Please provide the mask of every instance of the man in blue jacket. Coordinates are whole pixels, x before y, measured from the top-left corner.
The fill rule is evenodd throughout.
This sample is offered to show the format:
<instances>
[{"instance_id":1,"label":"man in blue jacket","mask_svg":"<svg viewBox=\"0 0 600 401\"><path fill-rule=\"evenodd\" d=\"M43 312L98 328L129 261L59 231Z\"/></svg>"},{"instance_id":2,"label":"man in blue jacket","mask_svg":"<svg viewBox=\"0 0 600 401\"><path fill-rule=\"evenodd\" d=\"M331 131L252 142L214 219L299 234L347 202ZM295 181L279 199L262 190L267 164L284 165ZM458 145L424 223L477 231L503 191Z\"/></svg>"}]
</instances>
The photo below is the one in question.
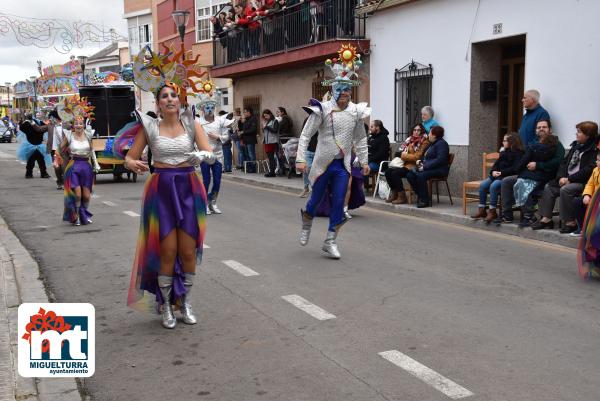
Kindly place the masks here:
<instances>
[{"instance_id":1,"label":"man in blue jacket","mask_svg":"<svg viewBox=\"0 0 600 401\"><path fill-rule=\"evenodd\" d=\"M536 126L539 121L542 120L550 121L549 113L540 105L540 93L536 90L529 90L525 92L522 100L523 106L525 109L525 113L522 120L519 132L523 145L526 147L533 143L537 143L539 139L536 134Z\"/></svg>"}]
</instances>

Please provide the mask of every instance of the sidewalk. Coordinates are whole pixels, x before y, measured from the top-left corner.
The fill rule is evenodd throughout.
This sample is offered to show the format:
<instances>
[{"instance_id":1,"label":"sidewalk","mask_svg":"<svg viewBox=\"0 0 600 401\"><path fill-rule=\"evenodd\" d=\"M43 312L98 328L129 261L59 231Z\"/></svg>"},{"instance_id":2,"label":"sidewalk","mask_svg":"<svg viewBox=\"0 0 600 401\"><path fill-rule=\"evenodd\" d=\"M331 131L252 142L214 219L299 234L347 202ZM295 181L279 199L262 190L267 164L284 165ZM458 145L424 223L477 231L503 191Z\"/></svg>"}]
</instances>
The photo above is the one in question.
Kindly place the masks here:
<instances>
[{"instance_id":1,"label":"sidewalk","mask_svg":"<svg viewBox=\"0 0 600 401\"><path fill-rule=\"evenodd\" d=\"M44 288L44 284L40 276L39 266L18 239L10 230L5 221L0 216L0 400L73 401L86 400L80 394L76 380L69 378L60 379L52 378L23 378L18 375L17 366L17 314L19 304L27 302L52 302Z\"/></svg>"},{"instance_id":2,"label":"sidewalk","mask_svg":"<svg viewBox=\"0 0 600 401\"><path fill-rule=\"evenodd\" d=\"M440 196L440 203L437 204L434 195L434 206L429 208L418 209L413 205L389 205L377 197L374 201L371 195L367 197L367 207L407 215L466 226L489 231L552 243L572 248L577 248L579 238L561 234L556 230L544 230L534 231L530 228L520 229L517 224L504 224L499 227L492 224L487 226L483 221L472 220L468 215L462 215L462 199L461 194L453 194L454 205L450 205L448 197ZM296 194L300 193L303 187L302 177L296 177L289 179L285 177L274 177L268 178L261 174L246 174L237 170L230 174L223 174L223 179L268 188L280 190ZM473 211L473 203L467 208L468 214Z\"/></svg>"}]
</instances>

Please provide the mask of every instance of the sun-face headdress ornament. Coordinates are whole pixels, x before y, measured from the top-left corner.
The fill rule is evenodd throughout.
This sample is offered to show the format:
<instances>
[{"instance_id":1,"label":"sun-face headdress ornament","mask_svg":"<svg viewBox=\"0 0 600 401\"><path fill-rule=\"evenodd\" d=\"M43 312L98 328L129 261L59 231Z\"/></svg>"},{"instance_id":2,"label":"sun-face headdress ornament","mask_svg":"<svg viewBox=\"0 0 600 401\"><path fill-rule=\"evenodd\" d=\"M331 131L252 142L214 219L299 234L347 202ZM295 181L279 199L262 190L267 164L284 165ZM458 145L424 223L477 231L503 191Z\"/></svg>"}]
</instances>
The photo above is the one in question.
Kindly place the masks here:
<instances>
[{"instance_id":1,"label":"sun-face headdress ornament","mask_svg":"<svg viewBox=\"0 0 600 401\"><path fill-rule=\"evenodd\" d=\"M216 87L213 81L209 79L201 81L200 86L201 90L200 93L194 95L198 100L197 106L202 107L207 104L212 104L216 107L220 102L220 91L216 90Z\"/></svg>"},{"instance_id":2,"label":"sun-face headdress ornament","mask_svg":"<svg viewBox=\"0 0 600 401\"><path fill-rule=\"evenodd\" d=\"M155 94L165 86L173 87L172 83L179 89L178 93L180 101L183 105L187 104L187 96L198 93L202 90L192 78L201 78L207 73L201 71L198 64L199 55L192 59L190 53L184 58L185 50L182 43L180 50L176 53L174 50L163 45L164 53L153 52L148 45L142 48L136 57L134 57L133 66L134 83L141 89Z\"/></svg>"},{"instance_id":3,"label":"sun-face headdress ornament","mask_svg":"<svg viewBox=\"0 0 600 401\"><path fill-rule=\"evenodd\" d=\"M336 58L325 60L325 65L330 68L335 77L322 82L322 86L332 86L336 84L344 84L352 86L357 86L361 83L358 79L358 71L362 65L361 55L358 53L356 48L350 44L344 44L338 51L338 57Z\"/></svg>"},{"instance_id":4,"label":"sun-face headdress ornament","mask_svg":"<svg viewBox=\"0 0 600 401\"><path fill-rule=\"evenodd\" d=\"M70 122L78 118L90 120L94 120L94 115L93 110L96 108L90 104L85 97L80 98L78 94L73 96L65 97L57 106L57 111L62 121L66 122Z\"/></svg>"}]
</instances>

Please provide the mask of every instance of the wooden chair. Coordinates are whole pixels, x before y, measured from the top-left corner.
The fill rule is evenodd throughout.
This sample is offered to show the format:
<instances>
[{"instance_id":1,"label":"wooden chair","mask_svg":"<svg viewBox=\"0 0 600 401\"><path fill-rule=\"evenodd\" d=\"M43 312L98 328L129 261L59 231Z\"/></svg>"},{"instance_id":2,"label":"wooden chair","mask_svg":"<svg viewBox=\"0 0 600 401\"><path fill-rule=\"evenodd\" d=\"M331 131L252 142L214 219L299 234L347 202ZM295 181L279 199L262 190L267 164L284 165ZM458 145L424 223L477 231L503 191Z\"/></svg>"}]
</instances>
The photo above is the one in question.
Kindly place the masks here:
<instances>
[{"instance_id":1,"label":"wooden chair","mask_svg":"<svg viewBox=\"0 0 600 401\"><path fill-rule=\"evenodd\" d=\"M432 200L433 194L432 189L434 183L435 185L436 192L437 198L437 202L439 205L439 188L438 186L440 182L446 183L445 184L451 205L453 205L453 202L448 182L448 175L441 177L433 177L428 180L429 193ZM449 153L448 160L449 173L455 157L455 153Z\"/></svg>"},{"instance_id":2,"label":"wooden chair","mask_svg":"<svg viewBox=\"0 0 600 401\"><path fill-rule=\"evenodd\" d=\"M479 203L479 195L478 190L481 182L487 178L489 174L489 171L499 157L499 152L489 153L485 153L484 151L482 159L482 180L465 182L463 184L463 215L467 215L467 203ZM470 191L478 191L476 192L468 192Z\"/></svg>"}]
</instances>

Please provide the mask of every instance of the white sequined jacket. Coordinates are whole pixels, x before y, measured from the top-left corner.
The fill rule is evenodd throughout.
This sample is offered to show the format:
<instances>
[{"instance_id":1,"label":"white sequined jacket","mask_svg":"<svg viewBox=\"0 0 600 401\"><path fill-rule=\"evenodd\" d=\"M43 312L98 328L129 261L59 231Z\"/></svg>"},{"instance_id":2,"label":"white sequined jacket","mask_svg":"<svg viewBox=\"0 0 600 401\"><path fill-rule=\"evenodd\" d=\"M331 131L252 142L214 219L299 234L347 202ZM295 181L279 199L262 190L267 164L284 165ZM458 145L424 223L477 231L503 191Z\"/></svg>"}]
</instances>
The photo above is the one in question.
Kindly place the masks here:
<instances>
[{"instance_id":1,"label":"white sequined jacket","mask_svg":"<svg viewBox=\"0 0 600 401\"><path fill-rule=\"evenodd\" d=\"M312 136L318 131L319 135L315 155L309 175L309 179L313 184L319 176L324 173L331 162L339 155L343 155L346 171L351 172L351 152L354 144L356 155L361 165L368 164L367 137L363 120L371 115L371 110L366 103L349 103L346 109L340 110L336 102L332 100L322 103L316 100L312 99L309 107L303 107L309 116L299 140L296 162L305 162L305 152Z\"/></svg>"}]
</instances>

